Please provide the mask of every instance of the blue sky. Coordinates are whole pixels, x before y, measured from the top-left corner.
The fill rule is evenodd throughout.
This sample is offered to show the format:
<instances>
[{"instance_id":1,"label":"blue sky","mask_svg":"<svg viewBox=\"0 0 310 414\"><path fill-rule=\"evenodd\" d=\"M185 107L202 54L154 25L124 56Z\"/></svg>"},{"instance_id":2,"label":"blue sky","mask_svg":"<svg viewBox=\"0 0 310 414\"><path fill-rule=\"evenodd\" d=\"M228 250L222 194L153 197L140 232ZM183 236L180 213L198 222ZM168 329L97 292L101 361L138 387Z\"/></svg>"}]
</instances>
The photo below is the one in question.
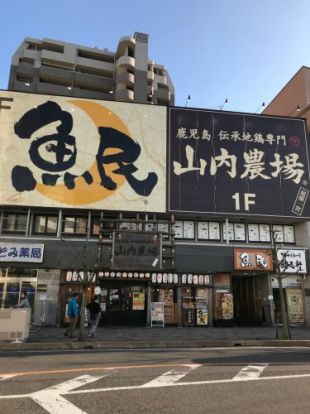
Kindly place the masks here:
<instances>
[{"instance_id":1,"label":"blue sky","mask_svg":"<svg viewBox=\"0 0 310 414\"><path fill-rule=\"evenodd\" d=\"M151 59L167 66L176 90L176 104L181 106L185 104L187 96L191 95L190 107L214 108L223 104L226 97L229 101L225 108L234 111L256 112L263 101L267 104L281 89L302 65L310 66L309 38L310 34L310 0L179 0L115 0L111 1L101 0L55 0L51 1L39 0L1 0L0 46L0 89L7 89L11 56L25 37L41 38L45 37L93 47L104 48L115 51L119 38L126 35L133 35L135 31L149 33L149 55Z\"/></svg>"}]
</instances>

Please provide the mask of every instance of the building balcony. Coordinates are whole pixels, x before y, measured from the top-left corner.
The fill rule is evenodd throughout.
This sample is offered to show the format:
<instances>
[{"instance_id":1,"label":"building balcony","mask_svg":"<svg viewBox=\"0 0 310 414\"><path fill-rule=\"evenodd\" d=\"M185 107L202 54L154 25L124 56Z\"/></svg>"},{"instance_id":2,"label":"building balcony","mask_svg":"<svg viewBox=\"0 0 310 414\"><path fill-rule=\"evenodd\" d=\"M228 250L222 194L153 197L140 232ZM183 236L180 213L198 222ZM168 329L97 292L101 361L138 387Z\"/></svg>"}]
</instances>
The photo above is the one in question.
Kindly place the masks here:
<instances>
[{"instance_id":1,"label":"building balcony","mask_svg":"<svg viewBox=\"0 0 310 414\"><path fill-rule=\"evenodd\" d=\"M154 81L155 76L153 71L150 71L150 69L147 73L147 80L152 81Z\"/></svg>"},{"instance_id":2,"label":"building balcony","mask_svg":"<svg viewBox=\"0 0 310 414\"><path fill-rule=\"evenodd\" d=\"M73 61L68 60L68 57L62 53L45 50L41 50L41 59L42 63L50 64L54 66L57 66L63 68L73 69L74 65L74 61L72 60Z\"/></svg>"},{"instance_id":3,"label":"building balcony","mask_svg":"<svg viewBox=\"0 0 310 414\"><path fill-rule=\"evenodd\" d=\"M123 36L125 37L121 37L120 39L116 53L116 57L125 56L123 55L127 54L127 49L130 48L134 48L136 43L135 39L133 37L127 36Z\"/></svg>"},{"instance_id":4,"label":"building balcony","mask_svg":"<svg viewBox=\"0 0 310 414\"><path fill-rule=\"evenodd\" d=\"M122 56L118 58L116 62L116 68L122 67L125 68L129 68L134 69L135 67L135 59L129 56Z\"/></svg>"},{"instance_id":5,"label":"building balcony","mask_svg":"<svg viewBox=\"0 0 310 414\"><path fill-rule=\"evenodd\" d=\"M170 91L167 89L157 89L156 91L156 95L157 99L161 101L170 102L171 96Z\"/></svg>"},{"instance_id":6,"label":"building balcony","mask_svg":"<svg viewBox=\"0 0 310 414\"><path fill-rule=\"evenodd\" d=\"M134 100L134 93L132 90L128 89L120 89L116 91L115 92L115 100L119 101L128 102L133 102Z\"/></svg>"},{"instance_id":7,"label":"building balcony","mask_svg":"<svg viewBox=\"0 0 310 414\"><path fill-rule=\"evenodd\" d=\"M89 69L92 68L98 70L100 70L113 73L114 69L114 63L90 59L91 58L78 57L76 60L76 66L78 66L82 68L84 67Z\"/></svg>"},{"instance_id":8,"label":"building balcony","mask_svg":"<svg viewBox=\"0 0 310 414\"><path fill-rule=\"evenodd\" d=\"M116 74L116 80L115 78L116 83L120 83L125 84L133 87L135 78L133 74L126 71L127 72L124 72Z\"/></svg>"}]
</instances>

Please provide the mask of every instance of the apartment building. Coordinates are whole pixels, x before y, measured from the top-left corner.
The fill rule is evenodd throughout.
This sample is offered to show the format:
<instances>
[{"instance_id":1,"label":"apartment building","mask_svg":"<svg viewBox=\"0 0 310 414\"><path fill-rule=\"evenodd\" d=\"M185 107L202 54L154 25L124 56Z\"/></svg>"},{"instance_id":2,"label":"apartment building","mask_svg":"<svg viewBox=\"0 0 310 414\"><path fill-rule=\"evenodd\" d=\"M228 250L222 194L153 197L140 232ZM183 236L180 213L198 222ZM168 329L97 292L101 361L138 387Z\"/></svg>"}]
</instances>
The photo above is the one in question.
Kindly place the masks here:
<instances>
[{"instance_id":1,"label":"apartment building","mask_svg":"<svg viewBox=\"0 0 310 414\"><path fill-rule=\"evenodd\" d=\"M148 103L167 105L174 105L174 88L168 72L165 66L157 63L148 57L148 35L136 32L133 37L127 36L120 38L116 51L112 52L106 49L100 49L96 47L86 47L65 42L45 38L41 40L26 37L14 54L12 59L8 89L14 91L68 96L84 98L112 100L127 102Z\"/></svg>"}]
</instances>

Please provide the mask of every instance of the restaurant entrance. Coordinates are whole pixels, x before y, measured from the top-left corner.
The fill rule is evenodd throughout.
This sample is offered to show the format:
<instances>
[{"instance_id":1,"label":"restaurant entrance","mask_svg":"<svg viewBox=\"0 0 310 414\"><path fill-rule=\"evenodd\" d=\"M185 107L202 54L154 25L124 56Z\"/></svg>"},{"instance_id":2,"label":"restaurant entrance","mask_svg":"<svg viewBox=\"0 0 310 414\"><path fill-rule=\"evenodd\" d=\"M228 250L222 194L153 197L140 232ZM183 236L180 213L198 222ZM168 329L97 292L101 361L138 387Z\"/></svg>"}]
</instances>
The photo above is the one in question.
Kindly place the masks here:
<instances>
[{"instance_id":1,"label":"restaurant entrance","mask_svg":"<svg viewBox=\"0 0 310 414\"><path fill-rule=\"evenodd\" d=\"M101 281L101 301L102 317L101 324L105 326L146 326L147 303L146 292L147 292L146 285L139 283L120 281L105 281Z\"/></svg>"},{"instance_id":2,"label":"restaurant entrance","mask_svg":"<svg viewBox=\"0 0 310 414\"><path fill-rule=\"evenodd\" d=\"M268 280L266 275L254 275L252 276L233 276L232 281L232 286L234 305L234 318L237 325L242 326L261 326L265 321L263 296L266 289Z\"/></svg>"}]
</instances>

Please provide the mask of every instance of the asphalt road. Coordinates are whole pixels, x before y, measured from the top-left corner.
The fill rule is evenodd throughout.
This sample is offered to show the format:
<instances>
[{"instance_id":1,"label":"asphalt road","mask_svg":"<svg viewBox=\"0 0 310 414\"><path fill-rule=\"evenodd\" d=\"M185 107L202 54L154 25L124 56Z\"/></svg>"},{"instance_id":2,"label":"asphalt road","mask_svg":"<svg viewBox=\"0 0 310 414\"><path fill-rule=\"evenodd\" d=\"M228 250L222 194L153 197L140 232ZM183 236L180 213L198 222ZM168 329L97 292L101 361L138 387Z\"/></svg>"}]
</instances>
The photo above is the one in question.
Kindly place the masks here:
<instances>
[{"instance_id":1,"label":"asphalt road","mask_svg":"<svg viewBox=\"0 0 310 414\"><path fill-rule=\"evenodd\" d=\"M310 410L310 348L237 348L162 350L110 351L42 352L4 353L0 354L0 412L5 414L18 413L51 413L56 414L107 413L111 414L124 413L172 414L205 413L219 414L250 413L308 414Z\"/></svg>"}]
</instances>

